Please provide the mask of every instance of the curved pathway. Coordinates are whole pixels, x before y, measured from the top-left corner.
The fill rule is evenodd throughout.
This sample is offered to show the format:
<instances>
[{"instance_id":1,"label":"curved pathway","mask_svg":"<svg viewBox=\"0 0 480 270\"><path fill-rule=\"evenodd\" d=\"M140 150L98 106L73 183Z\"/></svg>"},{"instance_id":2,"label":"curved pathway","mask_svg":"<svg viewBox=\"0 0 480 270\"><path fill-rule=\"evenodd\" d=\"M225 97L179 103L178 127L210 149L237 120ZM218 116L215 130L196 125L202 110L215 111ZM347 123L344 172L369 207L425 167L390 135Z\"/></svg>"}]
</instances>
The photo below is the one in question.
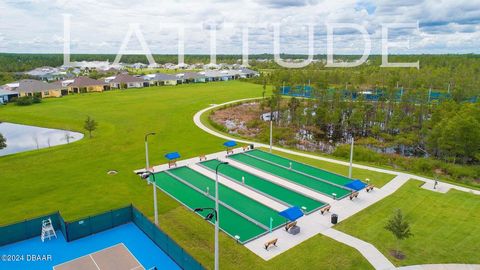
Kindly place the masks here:
<instances>
[{"instance_id":1,"label":"curved pathway","mask_svg":"<svg viewBox=\"0 0 480 270\"><path fill-rule=\"evenodd\" d=\"M412 174L358 164L353 164L352 167L395 175L396 177L381 189L387 196L391 194L401 187L408 179L414 179L426 182L422 187L431 191L444 193L451 189L455 189L473 194L480 195L480 191L448 183L439 182L436 189L433 190L434 180ZM394 269L393 264L377 249L372 245L350 235L342 233L331 228L327 231L323 232L323 234L352 247L356 249L377 269ZM219 104L215 104L201 110L194 115L193 120L198 127L211 135L229 140L234 140L241 143L252 144L256 147L262 147L269 148L269 145L228 136L211 129L202 123L201 116L208 111L226 105L240 102L258 100L259 98L254 98L242 99ZM480 269L480 265L456 264L439 264L435 265L419 265L397 268L400 269L410 269L414 270L427 269ZM296 151L273 146L272 149L289 154L325 161L342 165L349 166L349 162L346 162Z\"/></svg>"}]
</instances>

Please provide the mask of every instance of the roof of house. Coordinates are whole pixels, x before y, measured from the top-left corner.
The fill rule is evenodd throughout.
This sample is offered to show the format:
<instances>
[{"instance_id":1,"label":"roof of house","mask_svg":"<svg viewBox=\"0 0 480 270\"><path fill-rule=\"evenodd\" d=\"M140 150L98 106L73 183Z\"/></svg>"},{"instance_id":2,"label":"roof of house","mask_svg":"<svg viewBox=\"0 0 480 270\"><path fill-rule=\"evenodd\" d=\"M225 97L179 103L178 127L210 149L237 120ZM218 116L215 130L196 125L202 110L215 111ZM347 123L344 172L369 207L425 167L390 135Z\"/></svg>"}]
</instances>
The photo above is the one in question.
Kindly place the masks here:
<instances>
[{"instance_id":1,"label":"roof of house","mask_svg":"<svg viewBox=\"0 0 480 270\"><path fill-rule=\"evenodd\" d=\"M0 87L0 96L16 95L18 95L18 93L17 92L4 89L1 89Z\"/></svg>"},{"instance_id":2,"label":"roof of house","mask_svg":"<svg viewBox=\"0 0 480 270\"><path fill-rule=\"evenodd\" d=\"M129 75L130 74L119 74L114 78L116 79L111 80L111 83L127 83L140 82L144 82L144 79L142 78L137 77Z\"/></svg>"},{"instance_id":3,"label":"roof of house","mask_svg":"<svg viewBox=\"0 0 480 270\"><path fill-rule=\"evenodd\" d=\"M219 77L232 76L237 75L240 73L230 70L223 70L219 71L215 70L208 70L204 72L204 76L209 77Z\"/></svg>"},{"instance_id":4,"label":"roof of house","mask_svg":"<svg viewBox=\"0 0 480 270\"><path fill-rule=\"evenodd\" d=\"M90 86L105 85L105 83L88 77L82 76L75 78L73 82L68 86L75 87L85 87Z\"/></svg>"},{"instance_id":5,"label":"roof of house","mask_svg":"<svg viewBox=\"0 0 480 270\"><path fill-rule=\"evenodd\" d=\"M180 73L176 75L184 79L192 79L201 78L205 78L205 75L194 72L183 72L185 73Z\"/></svg>"},{"instance_id":6,"label":"roof of house","mask_svg":"<svg viewBox=\"0 0 480 270\"><path fill-rule=\"evenodd\" d=\"M59 88L52 87L52 85L48 83L42 81L30 79L25 79L14 83L8 84L6 85L11 85L10 89L14 91L19 92L32 93L58 89Z\"/></svg>"},{"instance_id":7,"label":"roof of house","mask_svg":"<svg viewBox=\"0 0 480 270\"><path fill-rule=\"evenodd\" d=\"M247 68L241 68L239 71L243 74L255 75L259 74L258 72Z\"/></svg>"},{"instance_id":8,"label":"roof of house","mask_svg":"<svg viewBox=\"0 0 480 270\"><path fill-rule=\"evenodd\" d=\"M160 73L157 73L153 74L147 75L144 77L148 80L152 81L166 81L177 80L177 78L175 75Z\"/></svg>"}]
</instances>

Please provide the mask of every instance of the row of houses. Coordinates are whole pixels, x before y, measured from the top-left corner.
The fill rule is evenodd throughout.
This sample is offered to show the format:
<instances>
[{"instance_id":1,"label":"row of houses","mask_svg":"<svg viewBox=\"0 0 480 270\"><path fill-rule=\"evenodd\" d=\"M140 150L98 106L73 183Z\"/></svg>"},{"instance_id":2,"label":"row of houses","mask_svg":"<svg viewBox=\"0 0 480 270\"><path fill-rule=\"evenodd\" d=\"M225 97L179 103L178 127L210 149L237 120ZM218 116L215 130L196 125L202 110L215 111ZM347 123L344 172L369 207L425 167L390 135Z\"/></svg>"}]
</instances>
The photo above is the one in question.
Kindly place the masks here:
<instances>
[{"instance_id":1,"label":"row of houses","mask_svg":"<svg viewBox=\"0 0 480 270\"><path fill-rule=\"evenodd\" d=\"M204 83L214 81L224 81L233 80L241 78L250 78L259 75L257 71L246 69L238 70L207 71L203 72L187 72L175 74L167 74L159 73L140 76L134 76L124 73L98 80L93 79L85 76L81 76L70 79L49 82L32 79L24 79L16 82L10 83L0 87L0 103L6 103L14 97L33 96L37 96L42 98L57 97L73 94L92 92L101 92L113 89L118 89L139 88L152 86L173 85L189 83Z\"/></svg>"}]
</instances>

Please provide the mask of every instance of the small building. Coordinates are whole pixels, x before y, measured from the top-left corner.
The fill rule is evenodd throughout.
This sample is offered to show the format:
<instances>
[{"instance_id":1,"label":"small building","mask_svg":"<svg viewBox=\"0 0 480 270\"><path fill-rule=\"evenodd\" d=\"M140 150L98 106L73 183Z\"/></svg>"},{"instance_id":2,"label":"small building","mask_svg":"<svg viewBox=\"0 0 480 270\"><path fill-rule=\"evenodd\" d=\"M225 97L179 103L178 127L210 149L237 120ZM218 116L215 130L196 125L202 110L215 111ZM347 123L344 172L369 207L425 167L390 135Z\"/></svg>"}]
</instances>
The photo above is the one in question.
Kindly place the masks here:
<instances>
[{"instance_id":1,"label":"small building","mask_svg":"<svg viewBox=\"0 0 480 270\"><path fill-rule=\"evenodd\" d=\"M10 83L5 85L4 89L11 91L17 92L19 97L28 96L35 96L43 98L50 97L62 97L61 89L55 85L42 81L30 79L25 79L17 82Z\"/></svg>"},{"instance_id":2,"label":"small building","mask_svg":"<svg viewBox=\"0 0 480 270\"><path fill-rule=\"evenodd\" d=\"M144 84L145 80L143 78L137 77L127 74L119 74L109 82L111 88L123 89L134 88L139 88L144 87Z\"/></svg>"},{"instance_id":3,"label":"small building","mask_svg":"<svg viewBox=\"0 0 480 270\"><path fill-rule=\"evenodd\" d=\"M149 86L153 86L170 85L177 85L177 84L179 80L175 75L159 73L154 73L156 74L150 74L146 75L143 77L146 82L148 82Z\"/></svg>"},{"instance_id":4,"label":"small building","mask_svg":"<svg viewBox=\"0 0 480 270\"><path fill-rule=\"evenodd\" d=\"M0 88L0 104L5 104L11 100L13 98L18 97L19 94L17 92L13 91L7 90Z\"/></svg>"},{"instance_id":5,"label":"small building","mask_svg":"<svg viewBox=\"0 0 480 270\"><path fill-rule=\"evenodd\" d=\"M100 92L111 89L109 88L107 84L100 81L83 76L79 76L81 77L74 78L72 82L72 80L67 81L61 85L67 85L67 92L70 93L79 93L96 92Z\"/></svg>"}]
</instances>

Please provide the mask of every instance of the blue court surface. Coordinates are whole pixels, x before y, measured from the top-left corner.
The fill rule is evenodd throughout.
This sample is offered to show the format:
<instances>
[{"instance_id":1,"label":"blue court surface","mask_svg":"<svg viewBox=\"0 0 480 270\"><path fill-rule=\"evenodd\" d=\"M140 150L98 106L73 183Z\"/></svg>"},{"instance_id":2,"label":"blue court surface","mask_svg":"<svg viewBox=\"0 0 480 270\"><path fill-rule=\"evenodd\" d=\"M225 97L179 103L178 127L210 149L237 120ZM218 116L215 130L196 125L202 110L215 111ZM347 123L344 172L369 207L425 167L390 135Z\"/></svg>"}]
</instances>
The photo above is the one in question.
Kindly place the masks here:
<instances>
[{"instance_id":1,"label":"blue court surface","mask_svg":"<svg viewBox=\"0 0 480 270\"><path fill-rule=\"evenodd\" d=\"M47 240L43 243L39 236L23 241L7 245L0 247L0 269L7 269L11 270L20 269L47 269L51 270L54 266L83 256L112 246L121 243L123 243L143 266L146 270L155 266L159 269L181 269L178 265L156 245L133 223L128 223L109 230L89 236L70 242L66 242L61 232L57 231L57 239ZM7 260L20 260L15 262Z\"/></svg>"}]
</instances>

